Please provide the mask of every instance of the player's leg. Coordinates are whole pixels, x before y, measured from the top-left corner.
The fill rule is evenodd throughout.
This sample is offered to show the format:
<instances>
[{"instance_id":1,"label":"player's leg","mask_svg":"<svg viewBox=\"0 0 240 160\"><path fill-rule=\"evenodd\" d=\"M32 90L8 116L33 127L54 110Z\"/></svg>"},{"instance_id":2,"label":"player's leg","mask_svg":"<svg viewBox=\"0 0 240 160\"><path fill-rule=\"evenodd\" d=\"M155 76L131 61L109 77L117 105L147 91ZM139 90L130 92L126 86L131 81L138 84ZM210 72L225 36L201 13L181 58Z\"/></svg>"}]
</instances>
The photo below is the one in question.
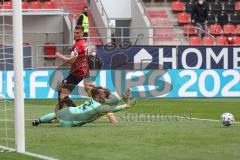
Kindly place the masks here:
<instances>
[{"instance_id":1,"label":"player's leg","mask_svg":"<svg viewBox=\"0 0 240 160\"><path fill-rule=\"evenodd\" d=\"M36 126L42 123L50 123L55 119L57 118L55 113L49 113L45 115L36 120L33 120L32 125L35 126Z\"/></svg>"},{"instance_id":2,"label":"player's leg","mask_svg":"<svg viewBox=\"0 0 240 160\"><path fill-rule=\"evenodd\" d=\"M62 83L59 88L58 99L58 104L59 102L58 108L59 106L58 110L62 109L64 106L65 103L68 107L72 106L70 107L76 107L76 105L73 100L69 98L69 96L74 89L76 85L78 85L83 79L84 78L80 78L74 77L74 76L70 74L69 76L62 81Z\"/></svg>"},{"instance_id":3,"label":"player's leg","mask_svg":"<svg viewBox=\"0 0 240 160\"><path fill-rule=\"evenodd\" d=\"M70 86L69 87L65 87L68 85L64 84L63 84L61 88L59 89L58 94L58 107L60 107L56 110L59 110L63 108L64 106L65 103L67 106L73 106L73 107L77 105L69 98L70 93L71 93ZM74 88L72 85L71 87Z\"/></svg>"}]
</instances>

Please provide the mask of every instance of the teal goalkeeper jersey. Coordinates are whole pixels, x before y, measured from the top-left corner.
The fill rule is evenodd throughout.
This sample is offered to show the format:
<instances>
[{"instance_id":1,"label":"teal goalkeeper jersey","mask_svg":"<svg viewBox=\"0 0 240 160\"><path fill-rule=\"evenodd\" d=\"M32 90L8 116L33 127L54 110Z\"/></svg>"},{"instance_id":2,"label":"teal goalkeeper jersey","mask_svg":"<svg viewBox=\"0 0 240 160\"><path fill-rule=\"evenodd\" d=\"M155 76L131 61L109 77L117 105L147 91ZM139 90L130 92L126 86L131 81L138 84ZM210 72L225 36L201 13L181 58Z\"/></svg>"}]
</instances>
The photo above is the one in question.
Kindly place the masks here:
<instances>
[{"instance_id":1,"label":"teal goalkeeper jersey","mask_svg":"<svg viewBox=\"0 0 240 160\"><path fill-rule=\"evenodd\" d=\"M91 98L90 98L86 100L84 104L80 105L81 106L65 108L61 110L57 113L57 115L59 119L61 124L65 126L79 126L91 121L95 120L101 116L97 110L101 105L102 104L96 101Z\"/></svg>"},{"instance_id":2,"label":"teal goalkeeper jersey","mask_svg":"<svg viewBox=\"0 0 240 160\"><path fill-rule=\"evenodd\" d=\"M80 114L86 112L88 112L95 109L101 105L100 103L91 98L88 98L85 102L85 103L79 106L75 107L70 107L69 110L72 114L77 114L75 115Z\"/></svg>"}]
</instances>

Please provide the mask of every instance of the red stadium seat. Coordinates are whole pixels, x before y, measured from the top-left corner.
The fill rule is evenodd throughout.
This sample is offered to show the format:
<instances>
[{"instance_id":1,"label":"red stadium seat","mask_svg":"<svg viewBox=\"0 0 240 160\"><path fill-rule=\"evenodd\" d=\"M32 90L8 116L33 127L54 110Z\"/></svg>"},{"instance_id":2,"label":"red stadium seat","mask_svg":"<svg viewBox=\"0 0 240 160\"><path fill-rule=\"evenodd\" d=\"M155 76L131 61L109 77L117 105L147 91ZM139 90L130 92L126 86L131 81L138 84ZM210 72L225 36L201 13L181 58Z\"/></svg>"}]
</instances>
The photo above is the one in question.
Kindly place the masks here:
<instances>
[{"instance_id":1,"label":"red stadium seat","mask_svg":"<svg viewBox=\"0 0 240 160\"><path fill-rule=\"evenodd\" d=\"M239 11L240 11L240 2L239 0L236 4L236 10Z\"/></svg>"},{"instance_id":2,"label":"red stadium seat","mask_svg":"<svg viewBox=\"0 0 240 160\"><path fill-rule=\"evenodd\" d=\"M222 29L221 25L217 24L213 24L211 25L210 26L210 34L217 35L221 34L222 33Z\"/></svg>"},{"instance_id":3,"label":"red stadium seat","mask_svg":"<svg viewBox=\"0 0 240 160\"><path fill-rule=\"evenodd\" d=\"M179 24L186 24L190 22L190 18L188 13L184 12L182 13L178 13L178 20L177 20Z\"/></svg>"},{"instance_id":4,"label":"red stadium seat","mask_svg":"<svg viewBox=\"0 0 240 160\"><path fill-rule=\"evenodd\" d=\"M56 9L56 4L52 1L45 1L43 4L43 8L46 9Z\"/></svg>"},{"instance_id":5,"label":"red stadium seat","mask_svg":"<svg viewBox=\"0 0 240 160\"><path fill-rule=\"evenodd\" d=\"M180 1L174 1L176 2L172 2L171 5L172 11L177 12L182 12L184 9L184 3Z\"/></svg>"},{"instance_id":6,"label":"red stadium seat","mask_svg":"<svg viewBox=\"0 0 240 160\"><path fill-rule=\"evenodd\" d=\"M190 24L186 25L184 25L183 30L183 34L186 35L196 35L197 34L197 30L194 25Z\"/></svg>"},{"instance_id":7,"label":"red stadium seat","mask_svg":"<svg viewBox=\"0 0 240 160\"><path fill-rule=\"evenodd\" d=\"M231 24L227 24L223 26L223 33L226 34L235 34L235 29L234 25Z\"/></svg>"},{"instance_id":8,"label":"red stadium seat","mask_svg":"<svg viewBox=\"0 0 240 160\"><path fill-rule=\"evenodd\" d=\"M240 45L240 37L238 36L233 36L232 39L232 44L235 45Z\"/></svg>"},{"instance_id":9,"label":"red stadium seat","mask_svg":"<svg viewBox=\"0 0 240 160\"><path fill-rule=\"evenodd\" d=\"M189 45L201 45L201 37L197 36L191 36L189 39Z\"/></svg>"},{"instance_id":10,"label":"red stadium seat","mask_svg":"<svg viewBox=\"0 0 240 160\"><path fill-rule=\"evenodd\" d=\"M3 5L3 7L1 8L6 9L12 9L12 2L10 1L6 2L4 2Z\"/></svg>"},{"instance_id":11,"label":"red stadium seat","mask_svg":"<svg viewBox=\"0 0 240 160\"><path fill-rule=\"evenodd\" d=\"M240 34L240 24L237 25L236 33L239 34Z\"/></svg>"},{"instance_id":12,"label":"red stadium seat","mask_svg":"<svg viewBox=\"0 0 240 160\"><path fill-rule=\"evenodd\" d=\"M22 9L28 9L29 8L29 4L27 2L23 1L22 4Z\"/></svg>"},{"instance_id":13,"label":"red stadium seat","mask_svg":"<svg viewBox=\"0 0 240 160\"><path fill-rule=\"evenodd\" d=\"M41 9L42 7L42 5L40 1L33 1L31 2L30 3L31 9Z\"/></svg>"},{"instance_id":14,"label":"red stadium seat","mask_svg":"<svg viewBox=\"0 0 240 160\"><path fill-rule=\"evenodd\" d=\"M223 36L219 36L217 37L216 38L216 45L227 45L228 44L227 37Z\"/></svg>"},{"instance_id":15,"label":"red stadium seat","mask_svg":"<svg viewBox=\"0 0 240 160\"><path fill-rule=\"evenodd\" d=\"M213 45L213 37L209 36L205 36L204 38L203 36L203 45Z\"/></svg>"}]
</instances>

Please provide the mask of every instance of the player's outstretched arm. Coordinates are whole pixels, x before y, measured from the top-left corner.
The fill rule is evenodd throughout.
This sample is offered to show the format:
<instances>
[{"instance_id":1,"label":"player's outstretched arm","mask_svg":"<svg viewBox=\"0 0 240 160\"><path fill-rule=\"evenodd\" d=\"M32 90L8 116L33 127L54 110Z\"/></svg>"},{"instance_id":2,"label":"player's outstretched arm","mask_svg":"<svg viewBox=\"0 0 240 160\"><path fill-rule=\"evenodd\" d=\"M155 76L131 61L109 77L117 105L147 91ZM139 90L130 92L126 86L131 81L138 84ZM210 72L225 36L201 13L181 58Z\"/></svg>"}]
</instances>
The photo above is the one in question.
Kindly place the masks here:
<instances>
[{"instance_id":1,"label":"player's outstretched arm","mask_svg":"<svg viewBox=\"0 0 240 160\"><path fill-rule=\"evenodd\" d=\"M128 102L122 105L117 106L114 108L112 112L117 112L127 108L129 108L136 105L136 99L130 99L132 100L128 100Z\"/></svg>"},{"instance_id":2,"label":"player's outstretched arm","mask_svg":"<svg viewBox=\"0 0 240 160\"><path fill-rule=\"evenodd\" d=\"M127 89L124 94L123 93L122 99L126 104L127 102L130 98L131 94L131 90L132 89L128 88Z\"/></svg>"},{"instance_id":3,"label":"player's outstretched arm","mask_svg":"<svg viewBox=\"0 0 240 160\"><path fill-rule=\"evenodd\" d=\"M71 57L67 56L66 56L58 52L56 52L56 57L64 61L65 62L72 64L73 64L74 60L75 62L76 57L70 56Z\"/></svg>"},{"instance_id":4,"label":"player's outstretched arm","mask_svg":"<svg viewBox=\"0 0 240 160\"><path fill-rule=\"evenodd\" d=\"M118 112L124 109L129 108L136 105L136 100L134 99L129 100L127 103L126 103L122 105L118 105L112 106L113 105L108 105L104 103L101 108L100 108L98 112L101 113L117 112Z\"/></svg>"}]
</instances>

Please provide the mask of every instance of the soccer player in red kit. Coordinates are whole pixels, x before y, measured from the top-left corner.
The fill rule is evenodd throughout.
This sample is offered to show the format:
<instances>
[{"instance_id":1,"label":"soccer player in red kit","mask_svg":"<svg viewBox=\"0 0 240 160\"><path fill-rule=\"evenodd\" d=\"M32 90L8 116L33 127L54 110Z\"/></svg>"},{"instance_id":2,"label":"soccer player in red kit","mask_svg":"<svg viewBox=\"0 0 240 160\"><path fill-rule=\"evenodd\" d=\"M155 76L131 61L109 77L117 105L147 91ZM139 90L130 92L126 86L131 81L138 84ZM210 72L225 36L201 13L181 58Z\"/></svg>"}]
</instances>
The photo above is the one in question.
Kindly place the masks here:
<instances>
[{"instance_id":1,"label":"soccer player in red kit","mask_svg":"<svg viewBox=\"0 0 240 160\"><path fill-rule=\"evenodd\" d=\"M69 107L74 107L78 106L73 102L73 100L69 98L70 93L72 92L75 87L76 86L85 78L89 77L89 58L87 52L87 46L86 42L83 38L83 27L79 27L77 26L74 31L74 37L75 43L72 47L71 52L71 57L63 55L58 52L56 52L56 57L57 57L70 64L71 64L71 68L69 74L66 78L62 80L62 82L58 87L58 104L55 109L55 112L63 108L64 104L66 104L68 108ZM114 114L112 113L108 113L107 115L111 123L115 123L116 122L116 118ZM94 85L90 82L85 81L84 84L85 85L94 87L96 85Z\"/></svg>"},{"instance_id":2,"label":"soccer player in red kit","mask_svg":"<svg viewBox=\"0 0 240 160\"><path fill-rule=\"evenodd\" d=\"M69 74L62 82L58 87L58 100L59 102L58 107L56 107L57 110L62 109L64 104L68 105L69 106L76 106L76 105L69 97L70 94L77 85L85 78L89 77L89 58L87 54L87 46L86 41L82 38L83 36L83 28L77 26L75 29L74 33L74 37L75 43L72 47L71 52L71 57L63 55L58 52L56 52L56 57L57 57L70 64L71 64L71 68Z\"/></svg>"}]
</instances>

